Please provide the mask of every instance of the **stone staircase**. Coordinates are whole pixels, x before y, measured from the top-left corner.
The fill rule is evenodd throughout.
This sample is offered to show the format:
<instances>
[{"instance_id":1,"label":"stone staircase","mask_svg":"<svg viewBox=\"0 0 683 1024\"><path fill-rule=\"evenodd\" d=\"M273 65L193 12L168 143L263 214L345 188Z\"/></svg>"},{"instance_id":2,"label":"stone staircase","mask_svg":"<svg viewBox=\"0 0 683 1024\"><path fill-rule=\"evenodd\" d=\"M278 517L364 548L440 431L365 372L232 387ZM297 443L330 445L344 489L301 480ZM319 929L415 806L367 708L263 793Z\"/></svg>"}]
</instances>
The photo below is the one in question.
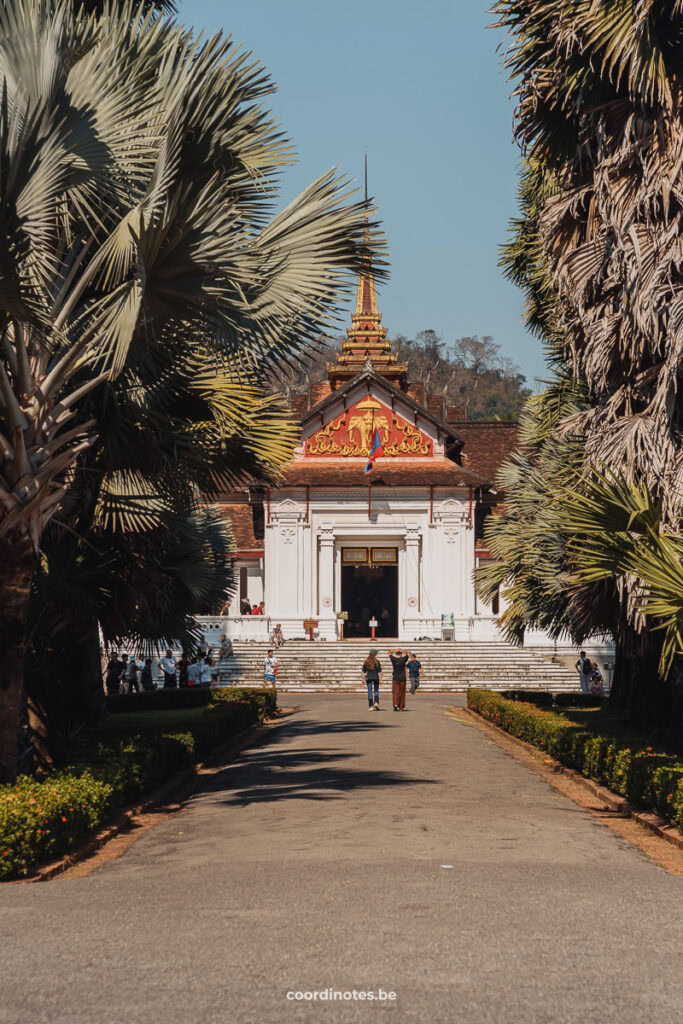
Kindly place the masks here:
<instances>
[{"instance_id":1,"label":"stone staircase","mask_svg":"<svg viewBox=\"0 0 683 1024\"><path fill-rule=\"evenodd\" d=\"M408 645L422 663L425 675L420 687L424 691L462 691L472 686L494 690L529 689L568 692L579 690L578 674L572 669L553 661L549 654L539 655L535 650L514 647L503 642L416 641ZM355 640L334 643L300 640L290 640L276 652L278 660L277 687L284 691L322 691L359 692L363 690L361 667L370 647L376 648L383 670L383 689L391 682L389 652L396 642ZM235 642L233 656L219 663L221 685L261 685L263 680L263 663L268 647L265 642Z\"/></svg>"}]
</instances>

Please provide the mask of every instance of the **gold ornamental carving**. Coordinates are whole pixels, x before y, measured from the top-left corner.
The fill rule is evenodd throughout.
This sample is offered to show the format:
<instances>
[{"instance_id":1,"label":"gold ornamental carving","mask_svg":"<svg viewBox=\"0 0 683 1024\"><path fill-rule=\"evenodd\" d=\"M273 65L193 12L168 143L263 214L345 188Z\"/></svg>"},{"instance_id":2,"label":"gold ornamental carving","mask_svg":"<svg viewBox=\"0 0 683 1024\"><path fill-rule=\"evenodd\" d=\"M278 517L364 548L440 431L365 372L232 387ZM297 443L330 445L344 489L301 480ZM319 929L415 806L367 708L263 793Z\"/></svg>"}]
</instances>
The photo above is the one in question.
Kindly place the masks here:
<instances>
[{"instance_id":1,"label":"gold ornamental carving","mask_svg":"<svg viewBox=\"0 0 683 1024\"><path fill-rule=\"evenodd\" d=\"M385 456L418 455L430 455L432 441L412 425L386 410L380 416L373 407L364 407L359 404L356 408L342 414L314 434L306 443L306 453L315 456L368 457L375 429L379 430L380 438Z\"/></svg>"}]
</instances>

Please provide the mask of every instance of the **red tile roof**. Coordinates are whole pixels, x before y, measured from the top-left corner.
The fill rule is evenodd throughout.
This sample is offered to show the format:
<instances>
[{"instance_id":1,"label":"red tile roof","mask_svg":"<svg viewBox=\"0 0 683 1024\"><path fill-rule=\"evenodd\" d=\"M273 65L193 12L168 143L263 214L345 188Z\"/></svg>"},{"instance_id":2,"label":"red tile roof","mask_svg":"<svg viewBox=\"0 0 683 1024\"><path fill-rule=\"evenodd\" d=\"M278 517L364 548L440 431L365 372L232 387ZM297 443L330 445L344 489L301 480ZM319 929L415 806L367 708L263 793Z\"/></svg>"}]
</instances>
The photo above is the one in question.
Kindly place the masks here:
<instances>
[{"instance_id":1,"label":"red tile roof","mask_svg":"<svg viewBox=\"0 0 683 1024\"><path fill-rule=\"evenodd\" d=\"M363 471L366 459L348 459L338 461L305 459L293 461L286 470L280 486L364 486L370 483L389 486L486 486L490 481L478 474L447 459L439 458L401 462L395 459L378 460L372 473L364 476Z\"/></svg>"},{"instance_id":2,"label":"red tile roof","mask_svg":"<svg viewBox=\"0 0 683 1024\"><path fill-rule=\"evenodd\" d=\"M249 555L253 557L262 555L264 551L263 541L256 538L254 534L254 526L251 506L245 503L232 503L221 502L220 506L230 524L235 542L236 550L235 555Z\"/></svg>"},{"instance_id":3,"label":"red tile roof","mask_svg":"<svg viewBox=\"0 0 683 1024\"><path fill-rule=\"evenodd\" d=\"M462 456L469 469L495 482L498 470L504 461L518 445L519 426L517 422L487 421L455 421L449 420L450 424L464 441Z\"/></svg>"}]
</instances>

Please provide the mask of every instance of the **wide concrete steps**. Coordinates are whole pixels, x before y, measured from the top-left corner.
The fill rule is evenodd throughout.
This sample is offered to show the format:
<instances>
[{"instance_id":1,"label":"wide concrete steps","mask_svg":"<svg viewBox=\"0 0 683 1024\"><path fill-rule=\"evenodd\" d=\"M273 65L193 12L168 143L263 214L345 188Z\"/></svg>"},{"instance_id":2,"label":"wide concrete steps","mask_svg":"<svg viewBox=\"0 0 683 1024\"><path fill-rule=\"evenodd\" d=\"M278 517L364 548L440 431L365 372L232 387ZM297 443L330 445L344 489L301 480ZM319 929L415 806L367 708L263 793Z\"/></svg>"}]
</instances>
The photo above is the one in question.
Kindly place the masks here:
<instances>
[{"instance_id":1,"label":"wide concrete steps","mask_svg":"<svg viewBox=\"0 0 683 1024\"><path fill-rule=\"evenodd\" d=\"M535 689L567 692L579 690L578 674L548 657L523 648L516 648L503 642L477 643L438 641L419 641L408 645L422 663L424 678L420 688L424 691L461 691L471 686L495 690L514 689ZM377 649L383 671L384 685L389 684L391 667L388 652L396 642L355 640L333 643L292 639L277 651L278 665L277 685L279 689L291 691L360 691L364 689L361 668L371 646ZM263 680L263 662L269 645L259 642L243 642L234 644L234 654L219 664L221 685L260 685Z\"/></svg>"}]
</instances>

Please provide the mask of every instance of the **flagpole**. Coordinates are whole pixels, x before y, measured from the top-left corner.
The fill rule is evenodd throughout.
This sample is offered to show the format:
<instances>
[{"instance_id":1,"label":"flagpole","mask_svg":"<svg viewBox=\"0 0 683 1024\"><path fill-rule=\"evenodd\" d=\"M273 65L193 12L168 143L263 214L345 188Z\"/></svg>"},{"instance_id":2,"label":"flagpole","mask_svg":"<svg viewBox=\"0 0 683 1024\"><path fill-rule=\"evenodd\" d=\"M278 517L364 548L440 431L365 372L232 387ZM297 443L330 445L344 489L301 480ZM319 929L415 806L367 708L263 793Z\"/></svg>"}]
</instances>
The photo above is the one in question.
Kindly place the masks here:
<instances>
[{"instance_id":1,"label":"flagpole","mask_svg":"<svg viewBox=\"0 0 683 1024\"><path fill-rule=\"evenodd\" d=\"M368 519L371 523L372 510L371 499L372 475L371 473L368 488ZM373 407L372 411L371 432L371 450L374 439L374 415L375 411ZM366 164L367 162L367 156L366 158ZM367 184L366 189L367 191Z\"/></svg>"}]
</instances>

